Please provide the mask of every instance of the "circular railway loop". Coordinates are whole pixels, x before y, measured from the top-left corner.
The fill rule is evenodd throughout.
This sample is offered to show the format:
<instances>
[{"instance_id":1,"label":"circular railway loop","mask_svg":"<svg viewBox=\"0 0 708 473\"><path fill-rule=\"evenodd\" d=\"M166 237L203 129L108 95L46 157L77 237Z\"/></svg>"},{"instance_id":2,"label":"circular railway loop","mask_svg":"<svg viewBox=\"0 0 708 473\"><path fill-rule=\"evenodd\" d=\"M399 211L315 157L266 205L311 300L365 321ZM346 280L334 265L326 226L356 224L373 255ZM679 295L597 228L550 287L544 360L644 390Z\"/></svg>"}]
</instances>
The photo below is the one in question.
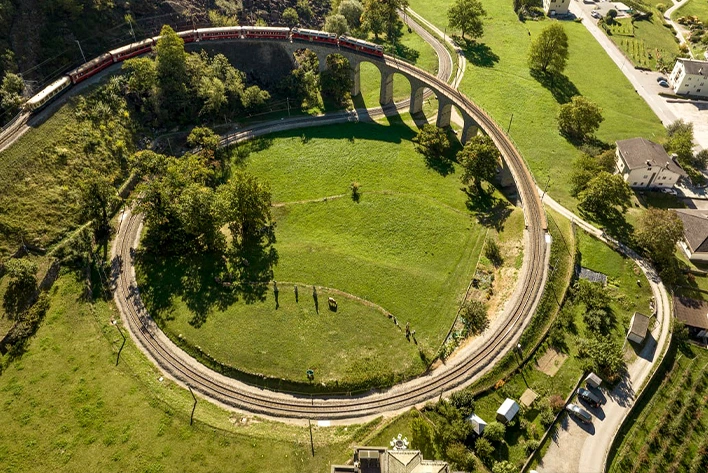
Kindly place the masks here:
<instances>
[{"instance_id":1,"label":"circular railway loop","mask_svg":"<svg viewBox=\"0 0 708 473\"><path fill-rule=\"evenodd\" d=\"M123 320L135 342L166 374L183 386L189 386L206 398L230 407L275 418L296 418L353 420L388 412L398 411L420 404L472 382L493 366L496 361L514 346L534 313L544 288L547 276L550 239L547 234L546 216L534 181L523 159L505 132L479 107L445 82L414 66L389 56L380 59L346 50L346 57L374 63L385 74L401 73L417 86L428 88L439 98L440 109L449 112L454 104L463 116L466 128L479 128L491 137L501 154L514 179L523 208L526 227L523 263L515 290L498 322L477 339L474 350L462 351L441 366L423 375L385 390L354 396L303 396L266 390L222 375L200 364L172 342L157 326L145 309L137 286L133 259L142 229L142 216L127 210L122 216L112 251L114 298ZM296 118L296 126L312 126L315 118ZM260 127L257 134L265 134L274 130L275 126L271 129ZM342 51L335 45L331 45L331 53ZM245 129L244 135L255 136Z\"/></svg>"}]
</instances>

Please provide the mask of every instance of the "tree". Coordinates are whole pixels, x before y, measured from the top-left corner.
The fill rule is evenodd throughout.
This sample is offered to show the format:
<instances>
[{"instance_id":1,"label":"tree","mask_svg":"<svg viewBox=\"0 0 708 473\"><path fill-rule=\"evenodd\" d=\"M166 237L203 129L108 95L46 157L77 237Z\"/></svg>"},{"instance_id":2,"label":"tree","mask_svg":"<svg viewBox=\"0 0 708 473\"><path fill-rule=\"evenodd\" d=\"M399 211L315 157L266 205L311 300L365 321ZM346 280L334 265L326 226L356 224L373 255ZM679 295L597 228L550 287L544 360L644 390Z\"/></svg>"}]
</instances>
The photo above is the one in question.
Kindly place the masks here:
<instances>
[{"instance_id":1,"label":"tree","mask_svg":"<svg viewBox=\"0 0 708 473\"><path fill-rule=\"evenodd\" d=\"M344 0L339 4L338 13L346 18L347 23L351 29L355 29L361 27L361 18L364 11L364 8L362 4L359 0Z\"/></svg>"},{"instance_id":2,"label":"tree","mask_svg":"<svg viewBox=\"0 0 708 473\"><path fill-rule=\"evenodd\" d=\"M373 33L377 41L379 39L379 35L383 33L385 29L385 12L383 8L382 3L376 0L365 0L363 5L364 9L361 17L362 25L364 29Z\"/></svg>"},{"instance_id":3,"label":"tree","mask_svg":"<svg viewBox=\"0 0 708 473\"><path fill-rule=\"evenodd\" d=\"M537 38L533 41L529 52L528 63L530 68L539 70L544 73L550 71L557 73L562 73L565 67L568 56L568 38L561 23L555 22L543 29Z\"/></svg>"},{"instance_id":4,"label":"tree","mask_svg":"<svg viewBox=\"0 0 708 473\"><path fill-rule=\"evenodd\" d=\"M220 247L223 241L223 236L220 231L221 221L214 191L208 187L194 182L181 191L174 205L175 211L180 223L181 228L189 242L200 242L207 250L212 251Z\"/></svg>"},{"instance_id":5,"label":"tree","mask_svg":"<svg viewBox=\"0 0 708 473\"><path fill-rule=\"evenodd\" d=\"M458 470L463 470L466 472L473 472L476 466L476 462L473 453L461 442L454 442L448 446L445 452L445 457L452 463L452 467Z\"/></svg>"},{"instance_id":6,"label":"tree","mask_svg":"<svg viewBox=\"0 0 708 473\"><path fill-rule=\"evenodd\" d=\"M667 152L676 154L679 162L682 166L692 166L697 165L701 166L701 163L693 156L693 143L694 137L693 124L682 120L678 120L667 126L668 141L665 146Z\"/></svg>"},{"instance_id":7,"label":"tree","mask_svg":"<svg viewBox=\"0 0 708 473\"><path fill-rule=\"evenodd\" d=\"M326 18L324 27L325 31L337 34L338 36L346 34L349 30L349 26L347 20L343 15L339 14L333 14Z\"/></svg>"},{"instance_id":8,"label":"tree","mask_svg":"<svg viewBox=\"0 0 708 473\"><path fill-rule=\"evenodd\" d=\"M489 440L485 437L481 437L476 440L475 445L475 451L477 455L480 459L485 460L489 459L493 454L495 449Z\"/></svg>"},{"instance_id":9,"label":"tree","mask_svg":"<svg viewBox=\"0 0 708 473\"><path fill-rule=\"evenodd\" d=\"M480 38L483 34L483 26L482 17L487 14L479 0L458 0L448 9L448 18L450 27L460 29L464 40L465 33L469 33L472 38Z\"/></svg>"},{"instance_id":10,"label":"tree","mask_svg":"<svg viewBox=\"0 0 708 473\"><path fill-rule=\"evenodd\" d=\"M3 308L9 319L16 321L20 319L31 303L37 287L36 273L38 269L36 264L27 258L9 259L5 264L6 273L10 280L3 298Z\"/></svg>"},{"instance_id":11,"label":"tree","mask_svg":"<svg viewBox=\"0 0 708 473\"><path fill-rule=\"evenodd\" d=\"M464 303L460 311L460 317L462 317L463 324L470 334L476 335L483 332L489 325L487 310L486 305L480 301L474 299Z\"/></svg>"},{"instance_id":12,"label":"tree","mask_svg":"<svg viewBox=\"0 0 708 473\"><path fill-rule=\"evenodd\" d=\"M169 25L164 25L161 31L161 36L156 45L156 76L159 89L161 109L171 116L184 108L187 98L186 84L188 79L186 61L187 56L184 49L184 42Z\"/></svg>"},{"instance_id":13,"label":"tree","mask_svg":"<svg viewBox=\"0 0 708 473\"><path fill-rule=\"evenodd\" d=\"M411 433L412 447L421 451L424 458L435 458L435 449L433 437L433 430L427 420L420 416L416 416L411 422Z\"/></svg>"},{"instance_id":14,"label":"tree","mask_svg":"<svg viewBox=\"0 0 708 473\"><path fill-rule=\"evenodd\" d=\"M260 182L257 178L243 171L237 171L228 182L217 189L217 194L219 208L218 212L224 222L228 227L232 235L235 244L260 243L263 238L272 239L271 191L268 185Z\"/></svg>"},{"instance_id":15,"label":"tree","mask_svg":"<svg viewBox=\"0 0 708 473\"><path fill-rule=\"evenodd\" d=\"M308 0L298 0L295 8L300 18L304 18L306 20L310 20L313 14Z\"/></svg>"},{"instance_id":16,"label":"tree","mask_svg":"<svg viewBox=\"0 0 708 473\"><path fill-rule=\"evenodd\" d=\"M495 421L489 423L485 428L482 436L491 442L496 443L500 443L504 441L506 430L506 426L499 422Z\"/></svg>"},{"instance_id":17,"label":"tree","mask_svg":"<svg viewBox=\"0 0 708 473\"><path fill-rule=\"evenodd\" d=\"M601 373L607 379L611 381L617 378L624 367L624 359L621 345L608 336L596 338L584 339L579 339L578 357L588 359L588 364L585 368Z\"/></svg>"},{"instance_id":18,"label":"tree","mask_svg":"<svg viewBox=\"0 0 708 473\"><path fill-rule=\"evenodd\" d=\"M82 180L79 182L81 215L84 222L91 221L96 237L99 238L107 236L110 232L110 216L111 208L117 200L116 191L112 184L112 180L104 175L93 172L87 172Z\"/></svg>"},{"instance_id":19,"label":"tree","mask_svg":"<svg viewBox=\"0 0 708 473\"><path fill-rule=\"evenodd\" d=\"M445 130L432 124L426 124L418 131L418 135L413 139L414 143L414 149L419 153L423 155L427 158L431 158L446 159L449 150L451 145Z\"/></svg>"},{"instance_id":20,"label":"tree","mask_svg":"<svg viewBox=\"0 0 708 473\"><path fill-rule=\"evenodd\" d=\"M616 206L620 206L624 211L629 204L631 196L631 190L627 184L620 175L614 175L602 170L598 175L589 181L587 188L579 194L580 206L583 210L597 216L607 216Z\"/></svg>"},{"instance_id":21,"label":"tree","mask_svg":"<svg viewBox=\"0 0 708 473\"><path fill-rule=\"evenodd\" d=\"M145 57L137 57L126 60L123 64L122 69L128 73L128 91L135 94L144 99L155 93L157 85L157 74L156 63L152 59Z\"/></svg>"},{"instance_id":22,"label":"tree","mask_svg":"<svg viewBox=\"0 0 708 473\"><path fill-rule=\"evenodd\" d=\"M673 259L675 251L676 245L683 237L683 222L673 210L654 208L648 208L642 215L635 231L635 237L640 246L646 249L652 260L661 265L666 265Z\"/></svg>"},{"instance_id":23,"label":"tree","mask_svg":"<svg viewBox=\"0 0 708 473\"><path fill-rule=\"evenodd\" d=\"M501 265L503 261L500 248L497 243L493 238L488 238L484 250L484 254L487 259L496 267Z\"/></svg>"},{"instance_id":24,"label":"tree","mask_svg":"<svg viewBox=\"0 0 708 473\"><path fill-rule=\"evenodd\" d=\"M292 27L296 26L299 22L299 16L297 10L291 7L287 7L283 12L282 17L283 22L289 27L293 28Z\"/></svg>"},{"instance_id":25,"label":"tree","mask_svg":"<svg viewBox=\"0 0 708 473\"><path fill-rule=\"evenodd\" d=\"M25 88L25 84L23 78L17 74L7 72L4 77L0 86L0 106L6 110L13 114L19 111L24 101L23 94Z\"/></svg>"},{"instance_id":26,"label":"tree","mask_svg":"<svg viewBox=\"0 0 708 473\"><path fill-rule=\"evenodd\" d=\"M478 192L482 192L482 181L491 181L496 174L498 164L501 155L490 137L483 135L476 135L466 143L462 150L457 154L457 158L463 168L462 183L469 185L474 182Z\"/></svg>"},{"instance_id":27,"label":"tree","mask_svg":"<svg viewBox=\"0 0 708 473\"><path fill-rule=\"evenodd\" d=\"M295 52L294 56L297 66L284 81L285 89L292 95L299 100L304 107L309 108L315 107L321 104L320 94L321 90L321 83L319 69L319 61L316 54L308 49L303 49Z\"/></svg>"},{"instance_id":28,"label":"tree","mask_svg":"<svg viewBox=\"0 0 708 473\"><path fill-rule=\"evenodd\" d=\"M352 70L348 59L339 54L330 54L326 60L326 69L321 75L322 93L340 104L347 101L353 85Z\"/></svg>"},{"instance_id":29,"label":"tree","mask_svg":"<svg viewBox=\"0 0 708 473\"><path fill-rule=\"evenodd\" d=\"M504 461L499 461L495 462L492 468L492 473L518 473L518 470L515 465L505 459Z\"/></svg>"},{"instance_id":30,"label":"tree","mask_svg":"<svg viewBox=\"0 0 708 473\"><path fill-rule=\"evenodd\" d=\"M452 394L450 400L451 404L460 411L461 415L466 418L473 414L475 409L475 402L473 393L470 390L464 389L463 390L457 391Z\"/></svg>"},{"instance_id":31,"label":"tree","mask_svg":"<svg viewBox=\"0 0 708 473\"><path fill-rule=\"evenodd\" d=\"M247 110L253 112L263 108L265 104L270 98L270 94L266 91L261 89L257 86L253 85L244 90L241 99L243 107Z\"/></svg>"},{"instance_id":32,"label":"tree","mask_svg":"<svg viewBox=\"0 0 708 473\"><path fill-rule=\"evenodd\" d=\"M610 18L610 22L614 21L618 14L617 10L613 9L609 9L606 16L609 18Z\"/></svg>"},{"instance_id":33,"label":"tree","mask_svg":"<svg viewBox=\"0 0 708 473\"><path fill-rule=\"evenodd\" d=\"M208 127L194 127L187 138L187 144L193 148L200 147L205 150L215 153L219 146L219 136Z\"/></svg>"},{"instance_id":34,"label":"tree","mask_svg":"<svg viewBox=\"0 0 708 473\"><path fill-rule=\"evenodd\" d=\"M572 96L571 102L561 105L557 118L560 132L571 139L584 140L593 135L597 130L604 119L602 116L602 109L596 104L582 96Z\"/></svg>"}]
</instances>

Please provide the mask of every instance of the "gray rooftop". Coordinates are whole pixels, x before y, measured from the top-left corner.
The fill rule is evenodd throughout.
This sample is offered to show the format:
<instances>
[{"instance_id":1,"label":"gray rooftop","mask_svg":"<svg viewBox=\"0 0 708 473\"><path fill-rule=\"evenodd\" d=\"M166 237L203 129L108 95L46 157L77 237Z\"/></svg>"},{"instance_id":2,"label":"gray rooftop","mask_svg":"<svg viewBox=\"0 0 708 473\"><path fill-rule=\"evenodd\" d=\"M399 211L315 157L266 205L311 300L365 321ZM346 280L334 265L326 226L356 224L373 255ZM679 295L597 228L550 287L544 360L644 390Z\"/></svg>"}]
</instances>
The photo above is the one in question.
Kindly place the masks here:
<instances>
[{"instance_id":1,"label":"gray rooftop","mask_svg":"<svg viewBox=\"0 0 708 473\"><path fill-rule=\"evenodd\" d=\"M687 325L703 329L708 329L708 302L685 297L674 296L674 309L676 317L678 320Z\"/></svg>"},{"instance_id":2,"label":"gray rooftop","mask_svg":"<svg viewBox=\"0 0 708 473\"><path fill-rule=\"evenodd\" d=\"M696 75L701 75L708 78L708 61L703 61L691 59L683 58L676 59L683 63L687 74Z\"/></svg>"},{"instance_id":3,"label":"gray rooftop","mask_svg":"<svg viewBox=\"0 0 708 473\"><path fill-rule=\"evenodd\" d=\"M686 178L687 175L681 167L671 159L662 146L644 138L633 138L626 140L621 140L616 142L617 147L622 157L629 169L635 169L644 168L650 166L658 166L669 170Z\"/></svg>"},{"instance_id":4,"label":"gray rooftop","mask_svg":"<svg viewBox=\"0 0 708 473\"><path fill-rule=\"evenodd\" d=\"M708 252L708 210L694 209L673 209L682 221L684 228L684 238L693 253L703 253Z\"/></svg>"},{"instance_id":5,"label":"gray rooftop","mask_svg":"<svg viewBox=\"0 0 708 473\"><path fill-rule=\"evenodd\" d=\"M636 311L633 316L633 320L632 325L629 332L643 338L645 337L649 326L650 319L651 318L647 316Z\"/></svg>"}]
</instances>

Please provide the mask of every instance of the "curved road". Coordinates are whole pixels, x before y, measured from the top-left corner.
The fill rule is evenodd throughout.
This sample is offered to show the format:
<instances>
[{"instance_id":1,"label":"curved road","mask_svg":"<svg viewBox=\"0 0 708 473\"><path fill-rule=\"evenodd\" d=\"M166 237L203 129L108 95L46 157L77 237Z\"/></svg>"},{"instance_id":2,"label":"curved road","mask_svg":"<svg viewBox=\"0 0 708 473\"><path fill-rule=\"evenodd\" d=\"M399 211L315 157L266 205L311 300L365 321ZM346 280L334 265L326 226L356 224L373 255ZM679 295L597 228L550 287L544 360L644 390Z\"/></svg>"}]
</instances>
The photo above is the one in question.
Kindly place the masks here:
<instances>
[{"instance_id":1,"label":"curved road","mask_svg":"<svg viewBox=\"0 0 708 473\"><path fill-rule=\"evenodd\" d=\"M507 305L505 313L493 329L478 339L471 349L430 373L386 390L353 397L328 396L306 397L264 390L221 375L198 363L171 342L156 326L142 303L135 279L132 255L138 243L142 222L142 216L126 213L122 221L113 247L115 288L115 301L132 336L148 355L170 376L183 385L188 385L209 399L244 410L282 418L355 419L406 408L422 403L469 382L491 367L495 360L511 348L532 316L545 285L549 252L545 214L533 179L522 158L502 129L498 127L484 111L443 81L415 67L390 57L384 57L385 64L432 86L452 99L459 108L472 116L479 126L493 139L514 176L524 208L526 225L524 261L515 293ZM287 127L311 126L357 118L353 113L343 117L307 117L260 125L256 128L241 131L229 140L269 133Z\"/></svg>"}]
</instances>

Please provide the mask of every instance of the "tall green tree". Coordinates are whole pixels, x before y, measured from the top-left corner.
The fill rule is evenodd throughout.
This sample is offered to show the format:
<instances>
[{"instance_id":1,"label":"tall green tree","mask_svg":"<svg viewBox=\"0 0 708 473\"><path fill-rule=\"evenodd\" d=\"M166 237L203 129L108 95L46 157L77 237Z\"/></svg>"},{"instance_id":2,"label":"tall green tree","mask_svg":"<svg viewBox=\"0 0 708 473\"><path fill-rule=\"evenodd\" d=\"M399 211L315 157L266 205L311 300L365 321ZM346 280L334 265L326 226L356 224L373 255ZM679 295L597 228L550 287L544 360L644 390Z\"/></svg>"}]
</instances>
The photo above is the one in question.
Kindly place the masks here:
<instances>
[{"instance_id":1,"label":"tall green tree","mask_svg":"<svg viewBox=\"0 0 708 473\"><path fill-rule=\"evenodd\" d=\"M326 60L326 69L321 75L322 93L340 104L345 103L348 99L353 85L352 70L348 59L339 54L330 54Z\"/></svg>"},{"instance_id":2,"label":"tall green tree","mask_svg":"<svg viewBox=\"0 0 708 473\"><path fill-rule=\"evenodd\" d=\"M682 120L677 120L667 127L668 140L664 148L670 153L675 153L680 164L685 167L698 165L699 167L703 167L694 156L693 150L694 142L694 132L692 123L688 123Z\"/></svg>"},{"instance_id":3,"label":"tall green tree","mask_svg":"<svg viewBox=\"0 0 708 473\"><path fill-rule=\"evenodd\" d=\"M169 116L174 116L186 108L187 96L187 55L184 49L184 42L169 25L164 25L161 31L161 36L156 45L156 73L159 92L159 101L161 110Z\"/></svg>"},{"instance_id":4,"label":"tall green tree","mask_svg":"<svg viewBox=\"0 0 708 473\"><path fill-rule=\"evenodd\" d=\"M338 13L345 17L350 28L355 30L361 26L361 18L364 11L363 4L358 0L343 0L338 7Z\"/></svg>"},{"instance_id":5,"label":"tall green tree","mask_svg":"<svg viewBox=\"0 0 708 473\"><path fill-rule=\"evenodd\" d=\"M326 18L324 26L324 30L331 33L334 33L339 36L346 34L349 30L349 25L346 18L340 14L333 14Z\"/></svg>"},{"instance_id":6,"label":"tall green tree","mask_svg":"<svg viewBox=\"0 0 708 473\"><path fill-rule=\"evenodd\" d=\"M386 30L386 9L382 0L365 0L363 5L364 9L361 18L362 22L362 26L364 29L373 33L377 41L380 35Z\"/></svg>"},{"instance_id":7,"label":"tall green tree","mask_svg":"<svg viewBox=\"0 0 708 473\"><path fill-rule=\"evenodd\" d=\"M542 72L548 72L563 73L569 55L568 48L568 37L561 23L557 22L553 22L552 24L543 29L539 36L532 43L529 51L528 62L530 68L539 70Z\"/></svg>"},{"instance_id":8,"label":"tall green tree","mask_svg":"<svg viewBox=\"0 0 708 473\"><path fill-rule=\"evenodd\" d=\"M187 140L187 144L192 147L200 147L204 150L207 150L215 154L219 146L219 137L213 130L208 127L194 127L188 136Z\"/></svg>"},{"instance_id":9,"label":"tall green tree","mask_svg":"<svg viewBox=\"0 0 708 473\"><path fill-rule=\"evenodd\" d=\"M217 189L219 210L222 220L228 227L235 243L240 244L261 242L263 238L272 239L272 233L267 230L272 227L271 202L271 193L268 185L259 181L256 177L242 171L237 171L228 182Z\"/></svg>"},{"instance_id":10,"label":"tall green tree","mask_svg":"<svg viewBox=\"0 0 708 473\"><path fill-rule=\"evenodd\" d=\"M478 192L482 192L482 181L491 182L495 175L500 158L500 153L489 136L480 134L475 136L467 142L461 151L457 154L458 161L463 167L462 183L469 185L474 182Z\"/></svg>"},{"instance_id":11,"label":"tall green tree","mask_svg":"<svg viewBox=\"0 0 708 473\"><path fill-rule=\"evenodd\" d=\"M684 223L673 210L654 208L649 208L643 213L635 230L635 236L637 241L642 247L646 249L652 260L662 265L666 265L673 260L677 243L683 238Z\"/></svg>"},{"instance_id":12,"label":"tall green tree","mask_svg":"<svg viewBox=\"0 0 708 473\"><path fill-rule=\"evenodd\" d=\"M3 109L8 111L12 114L18 113L24 101L23 93L25 88L25 84L23 78L17 74L7 72L5 75L0 86L0 107Z\"/></svg>"},{"instance_id":13,"label":"tall green tree","mask_svg":"<svg viewBox=\"0 0 708 473\"><path fill-rule=\"evenodd\" d=\"M631 191L627 184L620 175L612 174L602 171L589 182L586 188L579 195L580 207L585 211L600 217L609 215L613 209L618 206L625 210L630 203Z\"/></svg>"},{"instance_id":14,"label":"tall green tree","mask_svg":"<svg viewBox=\"0 0 708 473\"><path fill-rule=\"evenodd\" d=\"M87 172L79 184L80 192L80 203L82 219L85 221L91 221L94 232L97 238L106 237L110 232L110 222L111 208L117 200L116 190L112 184L112 180L106 176L95 172Z\"/></svg>"},{"instance_id":15,"label":"tall green tree","mask_svg":"<svg viewBox=\"0 0 708 473\"><path fill-rule=\"evenodd\" d=\"M424 458L435 458L435 449L433 437L433 429L426 419L421 416L416 416L411 422L411 435L412 447L421 451Z\"/></svg>"},{"instance_id":16,"label":"tall green tree","mask_svg":"<svg viewBox=\"0 0 708 473\"><path fill-rule=\"evenodd\" d=\"M126 60L123 64L122 69L128 73L128 80L127 84L129 92L145 98L155 93L157 85L157 70L155 61L147 57L137 57Z\"/></svg>"},{"instance_id":17,"label":"tall green tree","mask_svg":"<svg viewBox=\"0 0 708 473\"><path fill-rule=\"evenodd\" d=\"M455 28L460 30L463 38L467 32L473 38L480 38L483 34L483 23L482 19L486 12L479 0L458 0L448 9L448 19L450 27Z\"/></svg>"},{"instance_id":18,"label":"tall green tree","mask_svg":"<svg viewBox=\"0 0 708 473\"><path fill-rule=\"evenodd\" d=\"M604 118L600 107L583 96L576 95L572 97L571 102L561 105L557 118L559 129L563 135L573 139L580 140L588 139L596 132Z\"/></svg>"},{"instance_id":19,"label":"tall green tree","mask_svg":"<svg viewBox=\"0 0 708 473\"><path fill-rule=\"evenodd\" d=\"M413 139L414 143L414 147L417 152L429 158L447 159L446 157L451 145L445 130L432 124L425 124L418 132L417 136Z\"/></svg>"},{"instance_id":20,"label":"tall green tree","mask_svg":"<svg viewBox=\"0 0 708 473\"><path fill-rule=\"evenodd\" d=\"M251 112L255 112L263 109L267 101L270 100L270 95L267 91L260 89L258 86L254 85L245 89L241 97L242 104L245 109Z\"/></svg>"},{"instance_id":21,"label":"tall green tree","mask_svg":"<svg viewBox=\"0 0 708 473\"><path fill-rule=\"evenodd\" d=\"M282 15L282 19L286 26L291 27L291 28L297 25L300 21L298 13L295 8L289 7L283 11Z\"/></svg>"}]
</instances>

